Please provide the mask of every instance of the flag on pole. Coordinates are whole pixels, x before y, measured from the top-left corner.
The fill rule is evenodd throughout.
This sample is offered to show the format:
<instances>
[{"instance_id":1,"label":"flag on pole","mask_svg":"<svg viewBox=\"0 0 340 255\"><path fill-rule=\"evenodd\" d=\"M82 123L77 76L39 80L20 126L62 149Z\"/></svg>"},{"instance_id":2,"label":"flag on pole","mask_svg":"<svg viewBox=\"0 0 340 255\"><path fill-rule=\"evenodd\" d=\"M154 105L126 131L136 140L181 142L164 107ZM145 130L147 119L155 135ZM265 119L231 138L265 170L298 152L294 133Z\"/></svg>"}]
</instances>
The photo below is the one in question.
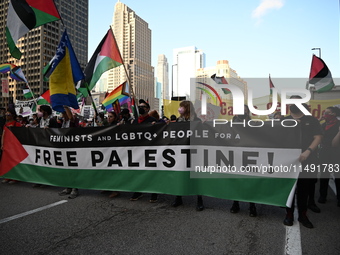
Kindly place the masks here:
<instances>
[{"instance_id":1,"label":"flag on pole","mask_svg":"<svg viewBox=\"0 0 340 255\"><path fill-rule=\"evenodd\" d=\"M10 63L6 63L4 64L0 64L0 72L2 73L6 73L10 72L10 77L15 80L20 81L26 82L27 84L27 81L23 72L21 68L20 67Z\"/></svg>"},{"instance_id":2,"label":"flag on pole","mask_svg":"<svg viewBox=\"0 0 340 255\"><path fill-rule=\"evenodd\" d=\"M23 94L26 99L28 99L34 97L34 95L29 88L25 88L24 90L23 88Z\"/></svg>"},{"instance_id":3,"label":"flag on pole","mask_svg":"<svg viewBox=\"0 0 340 255\"><path fill-rule=\"evenodd\" d=\"M311 68L309 78L309 84L314 84L315 88L315 90L319 93L330 91L335 85L330 71L325 63L322 59L318 57L313 54Z\"/></svg>"},{"instance_id":4,"label":"flag on pole","mask_svg":"<svg viewBox=\"0 0 340 255\"><path fill-rule=\"evenodd\" d=\"M217 77L216 74L214 74L210 77L218 84L228 84L228 83L224 76L220 77ZM226 88L222 88L222 91L226 94L230 94L231 92L230 90Z\"/></svg>"},{"instance_id":5,"label":"flag on pole","mask_svg":"<svg viewBox=\"0 0 340 255\"><path fill-rule=\"evenodd\" d=\"M49 64L49 68L46 71L44 75L45 77L49 78L49 83L50 99L53 110L60 112L64 112L64 105L70 106L75 109L79 108L78 102L76 97L76 93L75 84L80 80L84 79L84 75L74 52L69 38L65 29L55 55Z\"/></svg>"},{"instance_id":6,"label":"flag on pole","mask_svg":"<svg viewBox=\"0 0 340 255\"><path fill-rule=\"evenodd\" d=\"M86 67L84 72L85 74L85 80L81 82L78 87L78 91L84 96L88 96L86 85L87 83L89 91L93 89L103 73L111 69L119 66L123 64L123 60L122 59L115 39L111 27L107 33L102 40L95 51Z\"/></svg>"},{"instance_id":7,"label":"flag on pole","mask_svg":"<svg viewBox=\"0 0 340 255\"><path fill-rule=\"evenodd\" d=\"M23 36L31 30L44 24L55 21L61 19L57 9L53 0L10 0L8 9L7 18L6 34L8 46L11 54L15 59L20 59L22 54L16 46L17 41Z\"/></svg>"},{"instance_id":8,"label":"flag on pole","mask_svg":"<svg viewBox=\"0 0 340 255\"><path fill-rule=\"evenodd\" d=\"M110 93L107 96L102 102L102 104L107 110L108 111L112 111L113 109L113 103L118 100L124 98L128 97L129 96L125 94L123 89L126 87L126 83L128 82L124 82L124 83L120 85L116 88Z\"/></svg>"},{"instance_id":9,"label":"flag on pole","mask_svg":"<svg viewBox=\"0 0 340 255\"><path fill-rule=\"evenodd\" d=\"M48 90L42 94L37 100L37 104L33 104L32 108L32 112L36 112L37 108L36 110L37 105L50 105L50 91Z\"/></svg>"}]
</instances>

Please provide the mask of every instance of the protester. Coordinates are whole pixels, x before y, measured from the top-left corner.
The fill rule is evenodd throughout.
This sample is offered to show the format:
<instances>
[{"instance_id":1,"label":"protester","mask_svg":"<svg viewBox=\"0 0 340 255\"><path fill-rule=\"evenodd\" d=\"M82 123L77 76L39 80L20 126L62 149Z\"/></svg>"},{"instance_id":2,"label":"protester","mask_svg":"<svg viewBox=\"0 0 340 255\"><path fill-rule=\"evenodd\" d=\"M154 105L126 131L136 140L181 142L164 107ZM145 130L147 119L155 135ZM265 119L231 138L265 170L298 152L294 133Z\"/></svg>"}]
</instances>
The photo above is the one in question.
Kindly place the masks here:
<instances>
[{"instance_id":1,"label":"protester","mask_svg":"<svg viewBox=\"0 0 340 255\"><path fill-rule=\"evenodd\" d=\"M244 114L242 115L234 115L233 119L233 122L243 122L243 121L247 122L252 119L251 118L250 111L248 105L244 105ZM250 202L249 205L249 216L251 217L255 217L257 216L257 212L256 208L255 203ZM240 210L239 201L234 201L230 210L231 213L238 213Z\"/></svg>"},{"instance_id":2,"label":"protester","mask_svg":"<svg viewBox=\"0 0 340 255\"><path fill-rule=\"evenodd\" d=\"M170 122L176 122L177 120L177 119L176 115L171 115L170 118Z\"/></svg>"},{"instance_id":3,"label":"protester","mask_svg":"<svg viewBox=\"0 0 340 255\"><path fill-rule=\"evenodd\" d=\"M120 120L118 124L118 125L127 124L131 124L133 122L133 118L130 113L129 109L125 108L121 110L120 115Z\"/></svg>"},{"instance_id":4,"label":"protester","mask_svg":"<svg viewBox=\"0 0 340 255\"><path fill-rule=\"evenodd\" d=\"M150 124L157 121L155 118L149 115L150 107L150 106L147 102L142 99L140 99L139 102L138 111L139 109L139 117L133 121L133 124L146 124L150 123ZM131 201L135 201L139 199L143 196L143 194L139 192L135 192L130 199ZM158 194L154 193L153 192L149 201L150 203L154 203L157 202L158 196Z\"/></svg>"},{"instance_id":5,"label":"protester","mask_svg":"<svg viewBox=\"0 0 340 255\"><path fill-rule=\"evenodd\" d=\"M26 124L26 127L36 128L40 126L40 124L38 118L31 118L30 120L29 118L29 122L30 123Z\"/></svg>"},{"instance_id":6,"label":"protester","mask_svg":"<svg viewBox=\"0 0 340 255\"><path fill-rule=\"evenodd\" d=\"M117 125L119 121L118 116L116 112L113 111L108 113L107 122L109 126L113 126Z\"/></svg>"},{"instance_id":7,"label":"protester","mask_svg":"<svg viewBox=\"0 0 340 255\"><path fill-rule=\"evenodd\" d=\"M95 120L95 126L107 126L108 124L107 118L106 120L103 112L100 112L100 114L99 112L97 117L96 114L94 118Z\"/></svg>"},{"instance_id":8,"label":"protester","mask_svg":"<svg viewBox=\"0 0 340 255\"><path fill-rule=\"evenodd\" d=\"M177 122L184 122L197 121L201 121L197 116L193 105L191 101L181 101L179 107L178 111L180 115L177 120ZM200 211L204 210L203 199L201 195L197 195L197 200L196 211ZM175 200L172 204L173 207L177 207L183 204L182 197L183 196L176 196Z\"/></svg>"},{"instance_id":9,"label":"protester","mask_svg":"<svg viewBox=\"0 0 340 255\"><path fill-rule=\"evenodd\" d=\"M62 113L63 119L63 120L61 128L66 128L79 127L79 121L76 120L72 113L70 108L68 106L64 106L64 110L66 110ZM66 188L57 194L61 195L59 196L69 195L68 197L69 199L73 199L77 197L79 194L78 188Z\"/></svg>"},{"instance_id":10,"label":"protester","mask_svg":"<svg viewBox=\"0 0 340 255\"><path fill-rule=\"evenodd\" d=\"M41 119L40 120L40 128L58 128L59 126L57 122L53 117L52 114L52 110L50 106L48 105L41 105L39 109L39 111L42 115Z\"/></svg>"},{"instance_id":11,"label":"protester","mask_svg":"<svg viewBox=\"0 0 340 255\"><path fill-rule=\"evenodd\" d=\"M326 121L321 125L323 132L323 139L320 147L319 154L320 162L321 166L329 166L337 164L339 161L338 159L340 154L340 150L336 147L332 147L332 141L336 136L338 132L340 126L340 122L337 118L337 116L340 116L340 109L336 107L327 107L323 114L322 119ZM324 204L327 200L328 189L330 174L328 167L325 171L321 171L320 178L320 196L317 202ZM338 202L338 206L340 206L340 185L339 178L335 178L335 182L337 191Z\"/></svg>"},{"instance_id":12,"label":"protester","mask_svg":"<svg viewBox=\"0 0 340 255\"><path fill-rule=\"evenodd\" d=\"M317 152L317 148L322 139L322 132L320 124L318 120L312 116L306 115L295 105L290 105L290 110L291 114L284 119L293 119L299 122L301 130L302 140L301 138L302 146L302 152L298 158L302 165L302 170L297 181L296 191L298 211L299 216L298 221L304 226L308 228L312 228L314 227L307 216L307 208L314 208L310 206L312 205L316 206L314 200L314 193L316 176L313 176L310 171L305 170L310 166L318 164ZM293 200L291 207L286 208L286 216L283 223L287 226L292 226L294 219L294 209L295 205ZM308 109L307 105L303 106Z\"/></svg>"}]
</instances>

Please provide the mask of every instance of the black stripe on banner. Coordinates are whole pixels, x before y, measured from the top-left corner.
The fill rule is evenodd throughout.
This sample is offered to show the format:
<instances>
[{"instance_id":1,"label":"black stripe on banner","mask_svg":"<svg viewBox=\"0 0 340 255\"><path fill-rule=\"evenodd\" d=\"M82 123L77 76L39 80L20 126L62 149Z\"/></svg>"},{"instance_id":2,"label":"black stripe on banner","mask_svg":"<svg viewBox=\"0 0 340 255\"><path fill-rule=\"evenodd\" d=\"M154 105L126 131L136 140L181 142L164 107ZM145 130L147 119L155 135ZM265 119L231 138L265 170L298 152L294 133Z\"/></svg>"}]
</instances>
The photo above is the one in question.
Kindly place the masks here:
<instances>
[{"instance_id":1,"label":"black stripe on banner","mask_svg":"<svg viewBox=\"0 0 340 255\"><path fill-rule=\"evenodd\" d=\"M53 128L46 129L36 128L10 128L14 134L22 144L41 147L64 148L129 147L143 147L147 148L151 146L193 145L212 146L243 147L266 148L300 148L300 127L284 127L277 123L272 124L267 122L261 127L253 127L238 125L232 127L229 125L217 125L215 128L211 123L191 122L178 123L164 124L166 123L138 125L123 125L110 127L67 128L63 129Z\"/></svg>"}]
</instances>

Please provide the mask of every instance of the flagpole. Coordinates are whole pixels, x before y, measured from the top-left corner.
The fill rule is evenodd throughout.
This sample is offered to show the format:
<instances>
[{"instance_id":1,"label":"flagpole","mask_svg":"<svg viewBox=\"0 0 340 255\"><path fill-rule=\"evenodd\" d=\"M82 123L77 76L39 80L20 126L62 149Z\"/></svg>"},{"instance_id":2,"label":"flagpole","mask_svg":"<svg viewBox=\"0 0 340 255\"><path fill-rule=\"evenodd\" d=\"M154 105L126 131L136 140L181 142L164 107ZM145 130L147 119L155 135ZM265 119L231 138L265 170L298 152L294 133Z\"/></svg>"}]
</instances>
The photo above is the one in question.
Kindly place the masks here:
<instances>
[{"instance_id":1,"label":"flagpole","mask_svg":"<svg viewBox=\"0 0 340 255\"><path fill-rule=\"evenodd\" d=\"M89 97L91 98L92 106L93 107L95 111L96 117L98 117L98 112L93 99L92 95L88 86L87 82L85 82L85 84L88 94Z\"/></svg>"},{"instance_id":2,"label":"flagpole","mask_svg":"<svg viewBox=\"0 0 340 255\"><path fill-rule=\"evenodd\" d=\"M27 81L26 83L28 88L30 92L33 96L34 103L36 104L36 111L37 113L38 106L37 101L35 97L35 95L32 91Z\"/></svg>"}]
</instances>

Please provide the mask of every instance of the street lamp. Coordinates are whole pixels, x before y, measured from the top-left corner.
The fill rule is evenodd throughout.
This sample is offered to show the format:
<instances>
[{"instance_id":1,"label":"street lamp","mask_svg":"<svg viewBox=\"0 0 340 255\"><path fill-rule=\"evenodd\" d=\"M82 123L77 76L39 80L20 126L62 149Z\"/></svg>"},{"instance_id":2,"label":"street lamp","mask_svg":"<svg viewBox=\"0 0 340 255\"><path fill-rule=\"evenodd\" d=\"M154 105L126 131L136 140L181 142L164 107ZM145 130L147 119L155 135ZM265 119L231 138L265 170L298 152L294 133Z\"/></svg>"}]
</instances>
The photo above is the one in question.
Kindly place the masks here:
<instances>
[{"instance_id":1,"label":"street lamp","mask_svg":"<svg viewBox=\"0 0 340 255\"><path fill-rule=\"evenodd\" d=\"M318 50L319 52L319 58L321 58L321 48L313 48L310 50Z\"/></svg>"}]
</instances>

